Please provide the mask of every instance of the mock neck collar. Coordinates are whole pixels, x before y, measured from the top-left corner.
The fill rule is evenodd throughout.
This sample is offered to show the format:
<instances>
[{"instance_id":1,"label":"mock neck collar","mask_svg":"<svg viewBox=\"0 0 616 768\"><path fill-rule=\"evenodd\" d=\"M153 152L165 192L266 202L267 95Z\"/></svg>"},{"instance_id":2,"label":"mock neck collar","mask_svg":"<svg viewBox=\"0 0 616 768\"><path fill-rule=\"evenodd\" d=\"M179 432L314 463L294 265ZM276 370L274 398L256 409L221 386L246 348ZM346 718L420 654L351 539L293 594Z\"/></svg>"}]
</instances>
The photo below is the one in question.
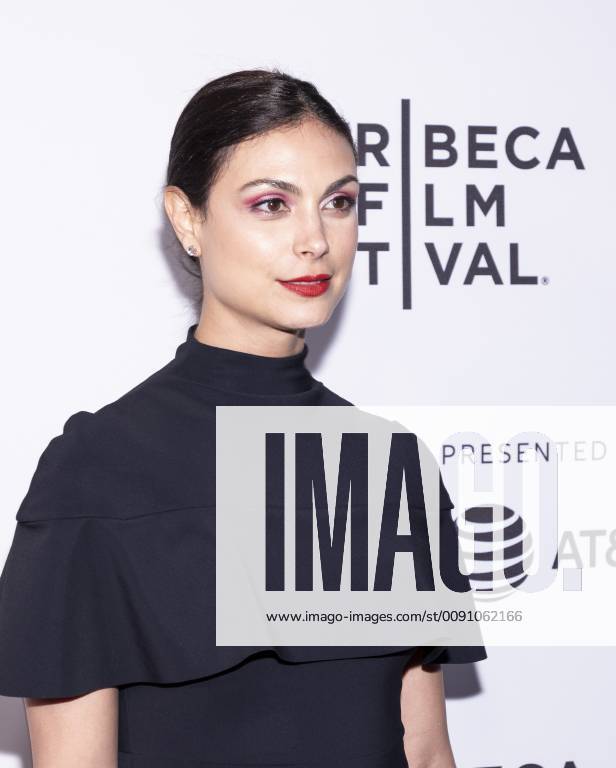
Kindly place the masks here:
<instances>
[{"instance_id":1,"label":"mock neck collar","mask_svg":"<svg viewBox=\"0 0 616 768\"><path fill-rule=\"evenodd\" d=\"M180 374L215 389L241 394L270 395L294 394L309 391L319 384L311 375L305 364L305 359L309 350L306 341L300 352L285 357L271 357L210 345L196 339L194 334L197 327L197 322L189 327L186 339L176 350L175 360Z\"/></svg>"}]
</instances>

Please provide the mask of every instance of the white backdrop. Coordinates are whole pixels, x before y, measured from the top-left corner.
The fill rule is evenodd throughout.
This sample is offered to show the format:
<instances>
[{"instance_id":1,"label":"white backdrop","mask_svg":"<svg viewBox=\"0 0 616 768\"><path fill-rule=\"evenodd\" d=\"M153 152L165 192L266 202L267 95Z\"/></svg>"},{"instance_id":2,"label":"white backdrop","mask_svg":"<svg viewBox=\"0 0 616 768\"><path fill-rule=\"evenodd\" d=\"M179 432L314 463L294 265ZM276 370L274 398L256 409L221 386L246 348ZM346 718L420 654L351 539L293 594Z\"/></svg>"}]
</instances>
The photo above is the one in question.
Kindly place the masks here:
<instances>
[{"instance_id":1,"label":"white backdrop","mask_svg":"<svg viewBox=\"0 0 616 768\"><path fill-rule=\"evenodd\" d=\"M558 1L394 3L257 3L207 4L201 1L130 3L109 0L103 4L69 2L4 4L1 13L2 122L2 352L3 360L1 561L9 550L16 512L42 450L72 412L97 408L120 395L169 360L195 317L171 248L172 237L163 217L161 191L172 130L184 104L205 81L235 69L274 65L313 82L347 118L356 134L368 123L388 132L383 165L370 152L359 170L362 183L387 185L386 191L366 191L367 199L383 201L366 212L359 243L388 243L378 257L378 283L369 284L368 253L359 249L350 290L327 327L308 333L310 369L330 387L356 403L493 403L614 404L615 373L612 336L615 316L613 223L615 158L612 150L615 11L611 3ZM608 768L616 758L608 752L616 680L614 648L488 648L489 659L476 665L445 668L450 732L459 768L540 766L544 768ZM0 768L31 765L21 700L5 698L0 699ZM451 167L425 167L425 125L452 127L459 160ZM497 226L494 208L470 227L465 220L466 185L475 185L483 197L502 184L504 226ZM503 284L483 274L463 284L478 243L486 243ZM448 285L440 285L425 243L433 243L443 262L455 242L462 245ZM496 167L468 167L468 126L482 126L478 141L495 144L477 157L496 161ZM534 168L519 169L506 158L506 136L519 127L534 128L537 137L523 136L514 144L518 157L539 159ZM426 225L425 185L434 185L434 215L454 217L452 226ZM536 276L536 284L512 284L509 267L510 243L517 243L520 274ZM576 150L578 162L566 158L547 165L562 128L570 136L562 151ZM410 167L402 162L402 108L408 99ZM409 257L411 307L403 308L402 255ZM410 216L410 241L402 243L403 201Z\"/></svg>"}]
</instances>

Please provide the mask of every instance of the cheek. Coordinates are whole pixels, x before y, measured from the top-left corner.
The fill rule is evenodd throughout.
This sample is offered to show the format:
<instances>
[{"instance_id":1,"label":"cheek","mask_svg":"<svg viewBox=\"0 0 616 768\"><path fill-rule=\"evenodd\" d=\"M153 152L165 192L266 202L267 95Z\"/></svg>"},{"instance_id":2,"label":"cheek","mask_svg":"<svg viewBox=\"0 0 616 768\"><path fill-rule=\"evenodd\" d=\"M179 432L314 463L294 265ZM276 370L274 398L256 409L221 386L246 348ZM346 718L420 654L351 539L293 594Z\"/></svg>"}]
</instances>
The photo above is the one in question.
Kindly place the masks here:
<instances>
[{"instance_id":1,"label":"cheek","mask_svg":"<svg viewBox=\"0 0 616 768\"><path fill-rule=\"evenodd\" d=\"M358 240L358 230L355 219L344 222L345 226L339 226L332 229L328 237L330 246L330 252L333 263L339 270L349 270L352 268L357 248Z\"/></svg>"},{"instance_id":2,"label":"cheek","mask_svg":"<svg viewBox=\"0 0 616 768\"><path fill-rule=\"evenodd\" d=\"M249 227L241 227L235 222L230 224L220 237L210 237L208 245L204 249L204 278L206 289L228 302L235 304L242 303L242 297L251 297L254 302L255 289L262 288L274 278L275 250L272 246L271 239Z\"/></svg>"},{"instance_id":3,"label":"cheek","mask_svg":"<svg viewBox=\"0 0 616 768\"><path fill-rule=\"evenodd\" d=\"M275 258L284 242L284 236L279 227L272 226L261 221L257 221L253 215L246 213L229 219L217 238L217 251L226 254L226 260L230 267L245 269L247 273L254 271L262 272L271 264L275 263Z\"/></svg>"}]
</instances>

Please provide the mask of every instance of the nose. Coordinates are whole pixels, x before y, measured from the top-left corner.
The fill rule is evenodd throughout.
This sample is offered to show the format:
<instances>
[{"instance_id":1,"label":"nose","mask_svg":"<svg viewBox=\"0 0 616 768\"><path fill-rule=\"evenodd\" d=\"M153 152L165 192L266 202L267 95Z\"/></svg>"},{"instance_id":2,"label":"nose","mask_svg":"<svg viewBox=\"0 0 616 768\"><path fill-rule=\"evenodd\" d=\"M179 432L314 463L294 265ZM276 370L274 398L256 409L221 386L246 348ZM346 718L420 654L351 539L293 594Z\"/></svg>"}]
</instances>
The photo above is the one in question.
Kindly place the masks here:
<instances>
[{"instance_id":1,"label":"nose","mask_svg":"<svg viewBox=\"0 0 616 768\"><path fill-rule=\"evenodd\" d=\"M294 253L300 257L305 257L320 258L328 252L329 246L320 215L316 214L306 214L301 220L297 219L297 227L294 240Z\"/></svg>"}]
</instances>

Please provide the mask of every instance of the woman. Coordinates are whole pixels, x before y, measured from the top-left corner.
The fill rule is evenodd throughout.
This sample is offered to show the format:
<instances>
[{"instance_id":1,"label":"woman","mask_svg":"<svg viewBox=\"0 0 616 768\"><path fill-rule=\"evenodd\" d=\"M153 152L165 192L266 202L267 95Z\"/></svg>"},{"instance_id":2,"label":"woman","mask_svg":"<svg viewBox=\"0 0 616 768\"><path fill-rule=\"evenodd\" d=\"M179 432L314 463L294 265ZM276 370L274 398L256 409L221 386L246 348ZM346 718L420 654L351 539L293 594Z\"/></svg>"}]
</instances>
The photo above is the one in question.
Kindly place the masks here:
<instances>
[{"instance_id":1,"label":"woman","mask_svg":"<svg viewBox=\"0 0 616 768\"><path fill-rule=\"evenodd\" d=\"M251 70L217 78L194 95L181 114L172 139L164 198L165 211L180 243L197 269L203 293L199 321L190 327L173 360L117 400L94 412L75 412L44 451L19 511L13 543L2 576L0 596L0 694L24 697L35 768L130 766L134 768L177 768L189 766L308 766L324 768L455 768L447 731L440 662L469 662L487 657L483 646L422 648L410 647L216 647L214 628L215 409L217 405L351 405L312 377L306 366L305 329L325 324L343 295L351 274L357 242L357 154L348 125L312 85L277 71Z\"/></svg>"}]
</instances>

